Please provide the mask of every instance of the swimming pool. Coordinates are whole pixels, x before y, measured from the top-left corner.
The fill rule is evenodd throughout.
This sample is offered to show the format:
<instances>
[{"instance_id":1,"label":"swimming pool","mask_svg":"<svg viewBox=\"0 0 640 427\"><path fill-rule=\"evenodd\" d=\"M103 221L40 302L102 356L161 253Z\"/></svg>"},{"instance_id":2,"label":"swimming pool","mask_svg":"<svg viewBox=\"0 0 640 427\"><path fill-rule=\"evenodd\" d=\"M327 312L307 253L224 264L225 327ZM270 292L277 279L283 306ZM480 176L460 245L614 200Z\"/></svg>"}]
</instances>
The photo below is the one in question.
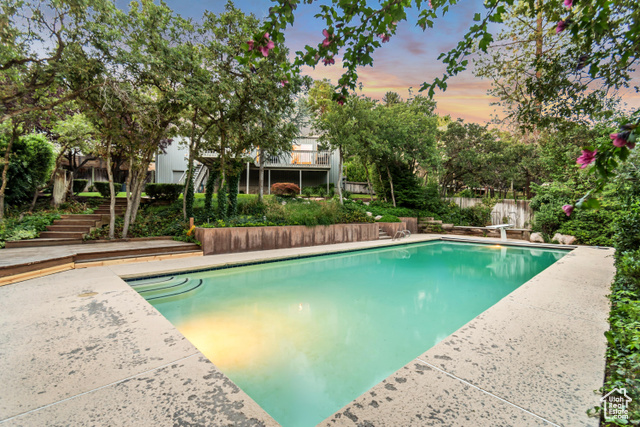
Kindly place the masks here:
<instances>
[{"instance_id":1,"label":"swimming pool","mask_svg":"<svg viewBox=\"0 0 640 427\"><path fill-rule=\"evenodd\" d=\"M166 317L224 373L285 427L315 425L427 350L566 254L567 251L445 242L422 243L336 254L150 279L130 281L131 285Z\"/></svg>"}]
</instances>

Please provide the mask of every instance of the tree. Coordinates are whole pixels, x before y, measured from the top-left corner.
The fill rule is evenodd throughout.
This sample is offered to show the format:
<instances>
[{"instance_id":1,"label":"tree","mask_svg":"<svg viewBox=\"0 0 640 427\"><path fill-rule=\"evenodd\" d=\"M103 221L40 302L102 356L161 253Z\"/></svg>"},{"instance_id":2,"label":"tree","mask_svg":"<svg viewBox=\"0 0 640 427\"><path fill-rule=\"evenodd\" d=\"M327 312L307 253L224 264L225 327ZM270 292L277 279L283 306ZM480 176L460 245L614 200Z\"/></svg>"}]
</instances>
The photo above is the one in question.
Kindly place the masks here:
<instances>
[{"instance_id":1,"label":"tree","mask_svg":"<svg viewBox=\"0 0 640 427\"><path fill-rule=\"evenodd\" d=\"M80 112L57 122L52 129L54 134L57 135L56 143L58 151L53 172L49 180L52 181L55 173L60 167L62 158L66 157L70 172L68 193L72 194L73 180L78 169L85 165L88 161L95 160L94 154L96 142L95 139L95 130L85 115ZM77 158L80 155L84 155L84 158L79 164ZM37 196L34 194L34 204Z\"/></svg>"},{"instance_id":2,"label":"tree","mask_svg":"<svg viewBox=\"0 0 640 427\"><path fill-rule=\"evenodd\" d=\"M246 16L231 3L227 3L224 14L216 15L206 12L200 29L204 86L195 87L195 91L201 91L199 96L193 96L192 108L198 108L200 121L198 127L202 136L194 150L194 155L199 148L215 152L219 159L214 164L220 169L216 173L219 177L218 211L222 217L229 213L227 206L227 190L231 193L232 201L237 193L237 185L232 185L246 160L250 160L247 155L255 148L260 146L261 162L265 155L290 148L297 131L294 121L290 119L295 109L295 94L299 92L305 80L295 74L287 81L274 79L275 74L287 60L287 53L284 49L252 65L240 63L237 58L247 49L246 42L259 27L259 21L253 16ZM230 179L231 185L226 184Z\"/></svg>"},{"instance_id":3,"label":"tree","mask_svg":"<svg viewBox=\"0 0 640 427\"><path fill-rule=\"evenodd\" d=\"M640 13L635 0L623 0L613 3L607 0L584 0L573 6L573 0L566 0L567 10L559 9L559 0L548 2L529 0L528 7L519 9L526 16L537 20L540 15L557 22L557 32L565 31L569 36L567 47L555 63L545 62L538 65L542 68L546 67L547 79L528 78L528 84L535 88L536 97L541 102L558 100L557 76L568 76L578 68L586 69L590 78L601 80L605 88L623 88L631 79L630 72L638 61L640 51L636 50L640 28L637 24ZM373 64L373 52L397 33L397 23L407 19L407 9L414 8L419 11L415 24L424 30L431 28L439 13L445 14L456 4L457 0L442 0L425 2L418 0L406 2L385 1L375 8L365 3L333 2L319 6L318 18L327 24L318 44L297 52L295 65L315 66L321 61L330 64L335 56L341 53L344 71L336 86L339 92L334 95L334 100L342 99L357 85L357 66L364 66ZM420 90L427 90L431 97L437 88L446 89L448 79L466 69L469 55L476 49L485 52L494 40L488 24L503 22L516 2L512 0L489 0L484 3L485 11L474 14L474 23L454 48L439 57L447 67L444 76L423 84ZM294 21L299 0L278 0L270 10L270 16L257 34L269 33L275 43L272 47L276 53L284 41L284 29ZM257 53L246 60L250 62ZM261 41L261 47L267 42Z\"/></svg>"},{"instance_id":4,"label":"tree","mask_svg":"<svg viewBox=\"0 0 640 427\"><path fill-rule=\"evenodd\" d=\"M498 99L494 104L501 106L505 115L500 121L519 128L546 127L565 120L581 122L610 116L618 101L611 94L611 88L600 85L589 76L583 64L577 64L575 69L565 68L561 63L566 50L570 48L570 37L567 33L556 34L557 16L565 8L558 2L549 2L548 8L542 8L542 0L537 0L535 15L529 11L531 4L527 1L520 1L506 14L503 29L498 34L494 43L474 61L474 75L491 80L490 95ZM544 86L555 88L555 96L550 98L540 91Z\"/></svg>"},{"instance_id":5,"label":"tree","mask_svg":"<svg viewBox=\"0 0 640 427\"><path fill-rule=\"evenodd\" d=\"M88 3L68 0L55 0L48 2L33 0L6 0L1 3L0 37L0 123L24 114L48 110L75 98L89 87L96 87L93 82L70 91L66 89L64 78L70 73L81 73L95 66L86 51L92 40L109 39L106 35L97 32L99 27L91 27L87 24L93 19L99 20L100 14L109 13L115 7L108 0L99 0Z\"/></svg>"},{"instance_id":6,"label":"tree","mask_svg":"<svg viewBox=\"0 0 640 427\"><path fill-rule=\"evenodd\" d=\"M53 165L54 152L52 144L41 134L32 134L19 137L20 131L11 126L8 130L6 125L0 135L0 148L13 154L3 166L3 181L0 193L0 221L4 215L5 198L9 205L17 205L27 202L35 189L47 180ZM7 150L7 145L12 145L11 149Z\"/></svg>"}]
</instances>

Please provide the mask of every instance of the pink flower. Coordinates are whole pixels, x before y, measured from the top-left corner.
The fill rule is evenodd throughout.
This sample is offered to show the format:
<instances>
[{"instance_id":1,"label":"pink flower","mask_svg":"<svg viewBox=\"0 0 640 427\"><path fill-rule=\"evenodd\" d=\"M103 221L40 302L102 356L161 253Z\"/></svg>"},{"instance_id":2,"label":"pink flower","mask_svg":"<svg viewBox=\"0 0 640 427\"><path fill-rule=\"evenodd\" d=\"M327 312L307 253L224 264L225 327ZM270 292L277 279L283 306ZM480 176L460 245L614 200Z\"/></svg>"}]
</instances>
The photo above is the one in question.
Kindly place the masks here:
<instances>
[{"instance_id":1,"label":"pink flower","mask_svg":"<svg viewBox=\"0 0 640 427\"><path fill-rule=\"evenodd\" d=\"M616 134L610 134L610 137L613 141L613 145L617 147L623 147L627 145L627 142L623 134L619 133L614 133Z\"/></svg>"},{"instance_id":2,"label":"pink flower","mask_svg":"<svg viewBox=\"0 0 640 427\"><path fill-rule=\"evenodd\" d=\"M431 9L433 9L433 6L431 0L428 0L428 4Z\"/></svg>"},{"instance_id":3,"label":"pink flower","mask_svg":"<svg viewBox=\"0 0 640 427\"><path fill-rule=\"evenodd\" d=\"M267 57L269 53L269 51L273 49L275 45L273 41L269 41L266 46L262 46L257 49L262 53L264 57Z\"/></svg>"},{"instance_id":4,"label":"pink flower","mask_svg":"<svg viewBox=\"0 0 640 427\"><path fill-rule=\"evenodd\" d=\"M264 38L268 40L267 45L258 47L258 50L262 53L264 57L268 56L270 50L274 49L275 45L274 42L269 39L269 33L264 33Z\"/></svg>"},{"instance_id":5,"label":"pink flower","mask_svg":"<svg viewBox=\"0 0 640 427\"><path fill-rule=\"evenodd\" d=\"M254 41L252 40L250 40L246 43L248 43L249 49L248 49L249 51L253 50L254 46Z\"/></svg>"},{"instance_id":6,"label":"pink flower","mask_svg":"<svg viewBox=\"0 0 640 427\"><path fill-rule=\"evenodd\" d=\"M330 41L331 36L327 29L323 29L322 33L325 37L325 38L322 43L323 47L328 47L331 43L331 39Z\"/></svg>"},{"instance_id":7,"label":"pink flower","mask_svg":"<svg viewBox=\"0 0 640 427\"><path fill-rule=\"evenodd\" d=\"M335 61L333 57L323 58L323 63L325 66L330 65L336 64L335 63Z\"/></svg>"},{"instance_id":8,"label":"pink flower","mask_svg":"<svg viewBox=\"0 0 640 427\"><path fill-rule=\"evenodd\" d=\"M564 3L563 3L566 8L567 6L567 9L571 9L573 4L573 0L564 0Z\"/></svg>"},{"instance_id":9,"label":"pink flower","mask_svg":"<svg viewBox=\"0 0 640 427\"><path fill-rule=\"evenodd\" d=\"M626 146L630 149L636 148L635 147L635 143L627 141L631 132L620 132L622 133L610 134L610 137L613 141L613 145L617 147L622 147Z\"/></svg>"},{"instance_id":10,"label":"pink flower","mask_svg":"<svg viewBox=\"0 0 640 427\"><path fill-rule=\"evenodd\" d=\"M385 43L389 41L390 40L390 36L386 34L379 34L378 37L381 38L382 42Z\"/></svg>"},{"instance_id":11,"label":"pink flower","mask_svg":"<svg viewBox=\"0 0 640 427\"><path fill-rule=\"evenodd\" d=\"M582 154L577 160L577 164L582 164L581 169L585 168L590 164L595 161L595 157L597 152L597 150L589 151L591 150L582 150Z\"/></svg>"},{"instance_id":12,"label":"pink flower","mask_svg":"<svg viewBox=\"0 0 640 427\"><path fill-rule=\"evenodd\" d=\"M568 27L569 21L567 20L561 20L557 22L556 33L558 34L563 31Z\"/></svg>"},{"instance_id":13,"label":"pink flower","mask_svg":"<svg viewBox=\"0 0 640 427\"><path fill-rule=\"evenodd\" d=\"M280 81L280 83L281 87L285 87L285 85L289 83L288 80L284 80Z\"/></svg>"},{"instance_id":14,"label":"pink flower","mask_svg":"<svg viewBox=\"0 0 640 427\"><path fill-rule=\"evenodd\" d=\"M568 217L571 215L574 209L574 206L570 205L567 204L562 207L563 210Z\"/></svg>"}]
</instances>

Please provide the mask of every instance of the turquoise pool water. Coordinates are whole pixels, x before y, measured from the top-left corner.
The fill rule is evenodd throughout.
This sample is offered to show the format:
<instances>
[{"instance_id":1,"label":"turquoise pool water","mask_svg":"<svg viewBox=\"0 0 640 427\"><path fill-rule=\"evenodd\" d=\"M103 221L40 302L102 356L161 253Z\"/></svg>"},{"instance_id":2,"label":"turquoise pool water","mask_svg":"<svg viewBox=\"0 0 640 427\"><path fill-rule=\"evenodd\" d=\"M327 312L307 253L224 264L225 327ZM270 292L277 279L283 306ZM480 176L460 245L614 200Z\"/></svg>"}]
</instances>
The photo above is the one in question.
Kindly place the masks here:
<instances>
[{"instance_id":1,"label":"turquoise pool water","mask_svg":"<svg viewBox=\"0 0 640 427\"><path fill-rule=\"evenodd\" d=\"M284 427L314 426L455 331L531 278L565 255L566 251L442 242L423 243L270 263L129 282L220 369Z\"/></svg>"}]
</instances>

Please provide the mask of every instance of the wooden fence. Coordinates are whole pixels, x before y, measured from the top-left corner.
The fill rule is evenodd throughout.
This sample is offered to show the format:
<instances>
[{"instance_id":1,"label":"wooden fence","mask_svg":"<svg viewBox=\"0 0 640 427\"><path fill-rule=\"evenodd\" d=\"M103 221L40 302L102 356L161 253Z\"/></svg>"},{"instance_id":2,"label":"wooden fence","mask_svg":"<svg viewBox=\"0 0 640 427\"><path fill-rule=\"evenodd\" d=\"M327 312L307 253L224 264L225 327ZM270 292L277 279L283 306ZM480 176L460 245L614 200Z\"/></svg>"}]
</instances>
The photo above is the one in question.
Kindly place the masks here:
<instances>
[{"instance_id":1,"label":"wooden fence","mask_svg":"<svg viewBox=\"0 0 640 427\"><path fill-rule=\"evenodd\" d=\"M492 225L502 224L506 222L514 224L515 228L530 228L533 216L533 212L529 205L529 201L524 200L516 201L508 199L504 199L495 205L491 213ZM482 198L466 198L456 197L447 199L452 201L462 208L471 207L482 203Z\"/></svg>"}]
</instances>

